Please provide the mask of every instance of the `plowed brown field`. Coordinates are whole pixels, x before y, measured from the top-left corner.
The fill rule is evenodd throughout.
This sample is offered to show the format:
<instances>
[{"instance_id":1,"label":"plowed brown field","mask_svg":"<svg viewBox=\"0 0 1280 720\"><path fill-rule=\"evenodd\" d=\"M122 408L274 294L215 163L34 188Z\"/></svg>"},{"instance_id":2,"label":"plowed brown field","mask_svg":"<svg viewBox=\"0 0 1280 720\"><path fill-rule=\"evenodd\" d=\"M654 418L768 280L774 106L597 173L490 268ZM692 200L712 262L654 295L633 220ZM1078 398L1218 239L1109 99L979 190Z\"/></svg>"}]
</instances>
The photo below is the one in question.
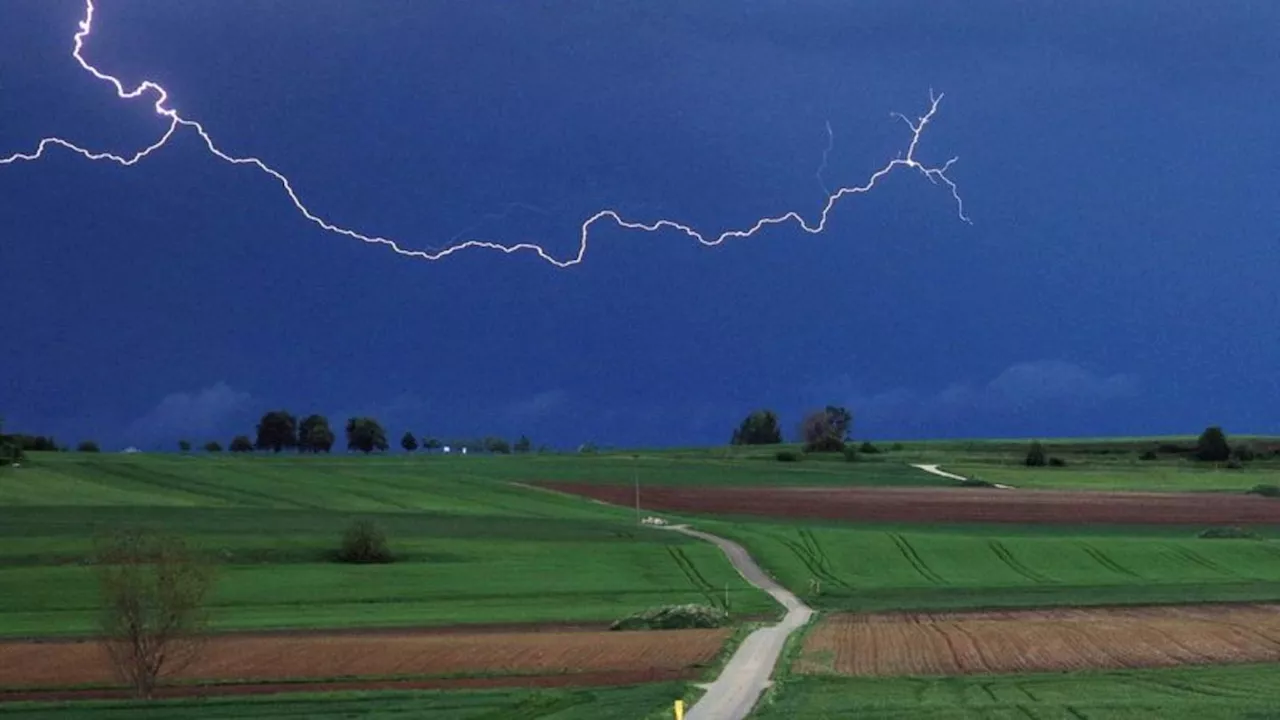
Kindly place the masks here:
<instances>
[{"instance_id":1,"label":"plowed brown field","mask_svg":"<svg viewBox=\"0 0 1280 720\"><path fill-rule=\"evenodd\" d=\"M1246 662L1280 661L1280 606L1274 605L1078 609L968 613L920 613L826 616L808 637L794 669L803 673L834 673L864 676L939 675L1143 667Z\"/></svg>"},{"instance_id":2,"label":"plowed brown field","mask_svg":"<svg viewBox=\"0 0 1280 720\"><path fill-rule=\"evenodd\" d=\"M1254 496L1201 493L1086 492L969 488L867 488L676 487L646 486L640 502L648 510L851 520L879 520L905 522L955 522L1177 524L1280 524L1280 502ZM621 505L634 504L633 487L591 483L541 482L542 487Z\"/></svg>"},{"instance_id":3,"label":"plowed brown field","mask_svg":"<svg viewBox=\"0 0 1280 720\"><path fill-rule=\"evenodd\" d=\"M213 637L197 661L174 679L214 681L250 681L320 679L363 676L500 675L553 675L581 673L586 677L652 676L655 680L688 677L697 672L696 665L710 661L727 640L730 629L639 632L586 631L461 634L456 633L391 635L386 633L322 635ZM0 688L45 687L114 682L102 648L94 642L0 642Z\"/></svg>"}]
</instances>

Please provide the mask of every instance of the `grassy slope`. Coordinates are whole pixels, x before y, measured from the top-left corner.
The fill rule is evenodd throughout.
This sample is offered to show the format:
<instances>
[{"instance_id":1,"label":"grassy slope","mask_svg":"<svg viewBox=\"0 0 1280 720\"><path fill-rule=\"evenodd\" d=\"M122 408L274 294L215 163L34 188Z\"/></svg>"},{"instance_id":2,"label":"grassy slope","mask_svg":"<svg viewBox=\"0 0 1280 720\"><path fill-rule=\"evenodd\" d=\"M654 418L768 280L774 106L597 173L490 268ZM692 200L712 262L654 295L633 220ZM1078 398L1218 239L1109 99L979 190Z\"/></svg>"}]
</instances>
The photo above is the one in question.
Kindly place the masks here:
<instances>
[{"instance_id":1,"label":"grassy slope","mask_svg":"<svg viewBox=\"0 0 1280 720\"><path fill-rule=\"evenodd\" d=\"M9 718L32 720L40 718L111 720L213 718L259 718L263 720L294 718L421 718L425 720L633 720L655 716L683 693L681 684L663 683L617 688L530 690L444 691L305 694L156 702L145 704L126 702L30 703L5 705L3 714Z\"/></svg>"},{"instance_id":2,"label":"grassy slope","mask_svg":"<svg viewBox=\"0 0 1280 720\"><path fill-rule=\"evenodd\" d=\"M815 677L794 677L786 680L771 702L752 717L762 720L801 718L808 720L913 720L920 718L955 720L1014 718L1073 718L1077 720L1147 720L1194 717L1198 720L1261 720L1280 717L1280 676L1271 664L1146 670L937 678L862 679Z\"/></svg>"},{"instance_id":3,"label":"grassy slope","mask_svg":"<svg viewBox=\"0 0 1280 720\"><path fill-rule=\"evenodd\" d=\"M1280 545L1274 540L1207 540L1194 538L1196 528L1089 526L934 526L878 524L836 525L830 524L788 525L701 519L698 527L740 540L773 576L818 608L833 610L878 610L1259 600L1280 599ZM820 596L810 591L810 578L822 579ZM1274 537L1279 534L1275 528L1261 530Z\"/></svg>"},{"instance_id":4,"label":"grassy slope","mask_svg":"<svg viewBox=\"0 0 1280 720\"><path fill-rule=\"evenodd\" d=\"M606 621L653 604L721 600L728 585L732 610L745 614L772 613L776 607L765 595L746 584L714 547L674 534L636 526L632 512L500 482L503 477L523 477L530 466L555 465L517 458L418 459L350 458L315 459L229 458L65 455L40 457L28 466L0 477L0 636L91 632L97 591L90 569L83 564L94 532L126 524L143 524L181 532L221 560L220 581L212 601L217 628L314 627L551 621ZM375 517L384 525L402 562L387 566L348 566L327 562L342 529L355 516Z\"/></svg>"}]
</instances>

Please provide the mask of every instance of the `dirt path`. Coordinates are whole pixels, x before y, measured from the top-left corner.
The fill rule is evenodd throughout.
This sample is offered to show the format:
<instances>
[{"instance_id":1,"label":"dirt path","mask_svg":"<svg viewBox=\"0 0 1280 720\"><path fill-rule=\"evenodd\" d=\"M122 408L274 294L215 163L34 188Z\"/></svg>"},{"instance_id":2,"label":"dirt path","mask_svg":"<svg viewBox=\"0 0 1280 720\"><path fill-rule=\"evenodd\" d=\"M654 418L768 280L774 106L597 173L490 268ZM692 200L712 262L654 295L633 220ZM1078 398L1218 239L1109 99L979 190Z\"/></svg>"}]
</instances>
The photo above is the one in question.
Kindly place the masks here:
<instances>
[{"instance_id":1,"label":"dirt path","mask_svg":"<svg viewBox=\"0 0 1280 720\"><path fill-rule=\"evenodd\" d=\"M911 466L931 474L960 481L967 480L965 476L955 474L941 470L939 465L935 464L912 464ZM994 487L1001 489L1015 489L1011 486L1002 484L993 484Z\"/></svg>"},{"instance_id":2,"label":"dirt path","mask_svg":"<svg viewBox=\"0 0 1280 720\"><path fill-rule=\"evenodd\" d=\"M743 577L753 585L767 592L786 608L787 613L780 623L753 631L737 649L716 680L706 686L707 693L696 702L686 714L687 720L741 720L749 715L762 693L770 684L770 678L787 638L810 620L813 611L796 596L772 580L739 544L719 537L683 526L666 528L716 544Z\"/></svg>"}]
</instances>

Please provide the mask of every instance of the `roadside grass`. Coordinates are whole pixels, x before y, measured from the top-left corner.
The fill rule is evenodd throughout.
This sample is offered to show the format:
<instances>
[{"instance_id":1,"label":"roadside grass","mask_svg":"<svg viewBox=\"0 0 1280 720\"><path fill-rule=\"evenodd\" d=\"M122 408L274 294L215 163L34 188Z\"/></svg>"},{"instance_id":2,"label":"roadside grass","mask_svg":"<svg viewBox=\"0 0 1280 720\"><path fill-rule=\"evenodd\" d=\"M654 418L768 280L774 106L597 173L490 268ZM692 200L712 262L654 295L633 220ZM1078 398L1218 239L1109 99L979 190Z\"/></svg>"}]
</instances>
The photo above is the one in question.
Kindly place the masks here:
<instances>
[{"instance_id":1,"label":"roadside grass","mask_svg":"<svg viewBox=\"0 0 1280 720\"><path fill-rule=\"evenodd\" d=\"M979 718L1085 718L1089 720L1132 720L1154 718L1196 718L1200 720L1261 720L1280 717L1280 678L1273 665L1238 665L1116 671L917 678L843 678L812 676L792 676L754 718L758 720L810 719L817 720L905 720L925 717L946 720L969 720Z\"/></svg>"},{"instance_id":2,"label":"roadside grass","mask_svg":"<svg viewBox=\"0 0 1280 720\"><path fill-rule=\"evenodd\" d=\"M514 689L471 691L401 691L301 693L153 701L145 703L120 701L38 702L7 703L3 707L4 717L25 720L44 718L111 720L156 719L261 718L265 720L283 720L293 718L422 718L428 720L634 720L645 716L662 717L656 714L684 692L683 683L654 683L614 688L547 689Z\"/></svg>"}]
</instances>

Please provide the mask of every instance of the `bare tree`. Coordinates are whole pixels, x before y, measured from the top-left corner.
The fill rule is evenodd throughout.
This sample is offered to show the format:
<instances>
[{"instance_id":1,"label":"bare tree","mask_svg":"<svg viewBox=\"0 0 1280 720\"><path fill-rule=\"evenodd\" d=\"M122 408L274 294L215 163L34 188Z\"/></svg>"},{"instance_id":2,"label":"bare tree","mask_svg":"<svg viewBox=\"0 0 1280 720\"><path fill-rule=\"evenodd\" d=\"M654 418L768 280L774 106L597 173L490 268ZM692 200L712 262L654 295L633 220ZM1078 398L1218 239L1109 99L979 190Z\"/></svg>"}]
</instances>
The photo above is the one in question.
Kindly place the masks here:
<instances>
[{"instance_id":1,"label":"bare tree","mask_svg":"<svg viewBox=\"0 0 1280 720\"><path fill-rule=\"evenodd\" d=\"M843 449L844 445L843 435L844 431L839 418L833 416L831 408L814 411L805 416L800 427L800 433L806 452L837 452Z\"/></svg>"},{"instance_id":2,"label":"bare tree","mask_svg":"<svg viewBox=\"0 0 1280 720\"><path fill-rule=\"evenodd\" d=\"M95 560L102 596L101 630L104 647L117 676L132 687L139 698L150 698L162 674L179 671L193 660L199 652L207 623L204 600L213 582L212 568L199 560L182 539L145 530L125 530L98 541Z\"/></svg>"}]
</instances>

